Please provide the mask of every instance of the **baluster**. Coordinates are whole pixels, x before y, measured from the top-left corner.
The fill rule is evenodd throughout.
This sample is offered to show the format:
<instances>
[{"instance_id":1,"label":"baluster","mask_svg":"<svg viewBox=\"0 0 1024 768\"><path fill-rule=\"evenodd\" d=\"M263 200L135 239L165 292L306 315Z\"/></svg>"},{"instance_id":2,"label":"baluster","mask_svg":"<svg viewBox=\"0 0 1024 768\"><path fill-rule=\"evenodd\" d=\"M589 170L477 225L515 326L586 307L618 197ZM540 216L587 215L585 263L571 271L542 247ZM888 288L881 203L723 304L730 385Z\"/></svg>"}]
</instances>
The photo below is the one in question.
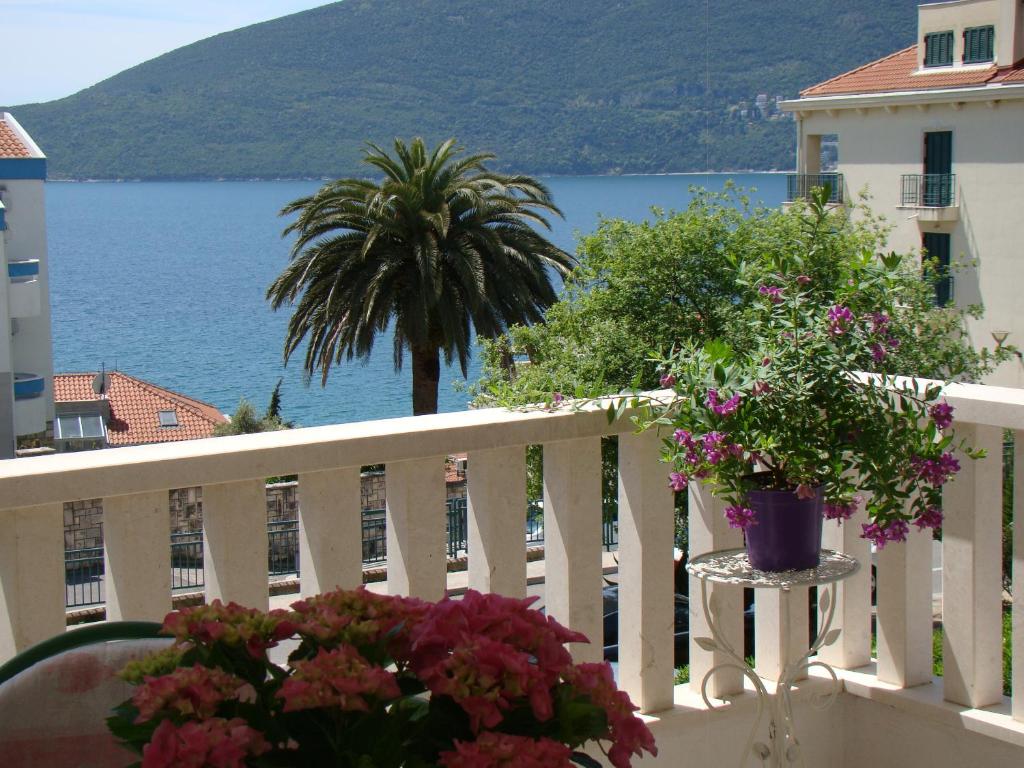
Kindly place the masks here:
<instances>
[{"instance_id":1,"label":"baluster","mask_svg":"<svg viewBox=\"0 0 1024 768\"><path fill-rule=\"evenodd\" d=\"M1014 459L1013 476L1014 480L1013 511L1012 574L1013 586L1011 666L1012 674L1012 716L1019 721L1024 721L1024 430L1016 430L1014 434Z\"/></svg>"},{"instance_id":2,"label":"baluster","mask_svg":"<svg viewBox=\"0 0 1024 768\"><path fill-rule=\"evenodd\" d=\"M545 603L547 612L561 623L588 636L590 644L571 644L571 648L575 661L598 661L602 658L603 630L601 548L602 504L601 447L599 437L544 443L544 474Z\"/></svg>"},{"instance_id":3,"label":"baluster","mask_svg":"<svg viewBox=\"0 0 1024 768\"><path fill-rule=\"evenodd\" d=\"M1001 538L1002 468L1001 429L967 424L957 431L972 447L984 449L987 457L974 461L960 456L961 472L944 487L943 502L945 516L943 524L943 643L944 697L954 703L977 708L1000 702L1002 697L1001 644Z\"/></svg>"},{"instance_id":4,"label":"baluster","mask_svg":"<svg viewBox=\"0 0 1024 768\"><path fill-rule=\"evenodd\" d=\"M66 627L65 605L66 599L63 530L63 504L58 503L0 511L0 603L0 662L6 661L17 653L34 644L65 631Z\"/></svg>"},{"instance_id":5,"label":"baluster","mask_svg":"<svg viewBox=\"0 0 1024 768\"><path fill-rule=\"evenodd\" d=\"M933 540L931 529L920 531L912 525L905 543L890 543L877 553L876 595L877 675L880 681L903 687L910 687L930 682L932 678L932 564Z\"/></svg>"},{"instance_id":6,"label":"baluster","mask_svg":"<svg viewBox=\"0 0 1024 768\"><path fill-rule=\"evenodd\" d=\"M131 620L162 621L171 608L171 573L169 499L167 490L110 497L103 499L103 530L106 596L106 617L108 621Z\"/></svg>"},{"instance_id":7,"label":"baluster","mask_svg":"<svg viewBox=\"0 0 1024 768\"><path fill-rule=\"evenodd\" d=\"M446 496L444 480L444 457L440 457L394 462L386 465L386 504L388 593L392 595L405 595L430 600L438 600L444 596L446 589Z\"/></svg>"},{"instance_id":8,"label":"baluster","mask_svg":"<svg viewBox=\"0 0 1024 768\"><path fill-rule=\"evenodd\" d=\"M832 627L842 630L836 642L819 650L818 655L820 660L834 667L846 669L853 669L868 664L871 659L871 602L870 598L871 580L871 555L869 542L861 537L861 524L868 520L863 506L853 517L839 525L833 521L824 521L823 538L823 547L852 556L862 565L857 573L839 583L836 594L836 603ZM818 591L820 606L820 597L828 588L820 587ZM819 610L819 626L823 618Z\"/></svg>"},{"instance_id":9,"label":"baluster","mask_svg":"<svg viewBox=\"0 0 1024 768\"><path fill-rule=\"evenodd\" d=\"M527 506L525 448L519 446L475 451L468 454L467 491L468 540L468 582L470 587L483 592L494 592L513 597L526 597L526 558L525 523Z\"/></svg>"},{"instance_id":10,"label":"baluster","mask_svg":"<svg viewBox=\"0 0 1024 768\"><path fill-rule=\"evenodd\" d=\"M661 441L656 431L652 429L639 434L627 433L619 436L619 533L620 537L619 646L619 682L644 714L669 708L673 705L674 658L673 631L674 620L673 587L674 495L667 482L668 468L660 459Z\"/></svg>"},{"instance_id":11,"label":"baluster","mask_svg":"<svg viewBox=\"0 0 1024 768\"><path fill-rule=\"evenodd\" d=\"M730 527L724 515L725 503L711 495L708 485L694 480L689 487L689 557L713 551L744 546L741 530ZM697 637L711 637L711 631L701 603L701 581L691 576L689 580L689 645L690 687L699 694L705 676L712 667L732 661L721 651L704 651L696 642ZM708 598L717 608L715 622L721 636L741 658L744 654L743 587L718 583L707 583ZM709 697L718 698L743 691L744 677L739 670L730 668L717 671L708 684L707 692Z\"/></svg>"},{"instance_id":12,"label":"baluster","mask_svg":"<svg viewBox=\"0 0 1024 768\"><path fill-rule=\"evenodd\" d=\"M765 679L778 681L782 678L788 665L802 656L808 649L809 628L808 587L800 587L785 591L777 589L757 589L755 596L755 657L757 674ZM790 678L794 681L806 678L806 669Z\"/></svg>"},{"instance_id":13,"label":"baluster","mask_svg":"<svg viewBox=\"0 0 1024 768\"><path fill-rule=\"evenodd\" d=\"M268 574L268 537L265 482L261 479L203 485L203 526L205 593L208 602L218 599L224 602L232 601L248 607L267 610L269 601Z\"/></svg>"},{"instance_id":14,"label":"baluster","mask_svg":"<svg viewBox=\"0 0 1024 768\"><path fill-rule=\"evenodd\" d=\"M340 587L351 589L362 584L362 533L360 488L361 479L359 466L331 470L303 473L299 475L299 560L301 597L307 597Z\"/></svg>"}]
</instances>

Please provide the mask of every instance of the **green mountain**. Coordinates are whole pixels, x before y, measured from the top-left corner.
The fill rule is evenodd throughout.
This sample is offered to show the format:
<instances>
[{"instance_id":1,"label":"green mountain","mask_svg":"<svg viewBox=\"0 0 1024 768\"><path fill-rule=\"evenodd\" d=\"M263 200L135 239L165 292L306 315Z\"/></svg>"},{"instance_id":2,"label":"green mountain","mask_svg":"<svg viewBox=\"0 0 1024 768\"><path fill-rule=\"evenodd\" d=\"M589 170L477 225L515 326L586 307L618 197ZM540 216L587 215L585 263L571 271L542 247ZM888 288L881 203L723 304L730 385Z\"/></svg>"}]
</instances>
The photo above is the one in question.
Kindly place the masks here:
<instances>
[{"instance_id":1,"label":"green mountain","mask_svg":"<svg viewBox=\"0 0 1024 768\"><path fill-rule=\"evenodd\" d=\"M138 178L142 179L328 177L357 172L362 142L420 135L432 141L455 134L470 149L495 151L502 167L533 173L642 173L723 169L784 169L794 167L794 121L770 114L775 96L794 97L801 88L910 44L915 36L915 0L766 0L729 4L697 0L347 0L230 32L180 48L61 100L9 108L50 157L50 178ZM758 94L768 95L766 118L754 107Z\"/></svg>"}]
</instances>

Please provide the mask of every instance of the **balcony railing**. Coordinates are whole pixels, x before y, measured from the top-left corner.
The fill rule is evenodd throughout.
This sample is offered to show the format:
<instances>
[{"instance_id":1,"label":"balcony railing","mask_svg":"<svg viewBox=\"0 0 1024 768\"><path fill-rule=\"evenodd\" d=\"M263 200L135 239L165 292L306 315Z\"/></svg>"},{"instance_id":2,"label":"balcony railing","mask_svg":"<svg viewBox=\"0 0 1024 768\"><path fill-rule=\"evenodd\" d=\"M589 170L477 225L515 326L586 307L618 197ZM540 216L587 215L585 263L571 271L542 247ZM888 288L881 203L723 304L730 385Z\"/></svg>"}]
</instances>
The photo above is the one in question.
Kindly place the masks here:
<instances>
[{"instance_id":1,"label":"balcony railing","mask_svg":"<svg viewBox=\"0 0 1024 768\"><path fill-rule=\"evenodd\" d=\"M908 207L938 208L953 207L957 206L956 187L956 174L904 174L901 178L901 206Z\"/></svg>"},{"instance_id":2,"label":"balcony railing","mask_svg":"<svg viewBox=\"0 0 1024 768\"><path fill-rule=\"evenodd\" d=\"M602 409L514 412L488 410L12 460L0 464L0 660L66 628L63 502L102 498L107 619L161 619L171 605L173 568L192 565L201 537L204 596L265 608L269 602L265 477L298 473L300 594L362 583L365 535L360 495L360 466L385 464L388 504L383 516L388 592L437 599L446 592L446 455L468 453L466 536L469 586L518 596L526 594L526 445L544 446L544 500L535 517L543 524L545 555L544 603L548 614L597 641L570 649L578 660L597 660L602 654L602 437L618 436L619 682L650 719L661 754L651 765L736 765L759 703L735 670L717 672L705 690L711 702L728 696L729 706L710 712L700 695L705 672L729 659L715 646L696 642L711 633L700 610L689 612L689 685L674 686L673 589L674 499L659 457L661 441L654 432L636 434L628 419L609 424ZM1003 432L1009 428L1024 447L1024 390L949 384L943 396L955 407L960 433L970 445L987 451L944 488L941 579L944 677L932 677L932 535L913 529L906 544L891 544L874 557L860 533L862 518L826 526L824 545L876 565L877 605L872 607L872 569L866 567L839 588L834 625L842 634L818 656L836 668L842 688L836 708L818 713L811 706L832 682L813 666L791 697L801 738L800 758L807 766L927 765L931 768L1024 764L1024 525L1014 531L1013 619L1011 696L1002 695L1002 550ZM755 600L755 661L762 676L775 679L808 633L807 589L761 591ZM741 545L741 534L727 526L720 503L695 482L689 490L688 545L692 554ZM169 488L203 487L203 531L192 536L192 560L168 547ZM744 647L743 588L721 584L710 587L721 635L734 648ZM1014 483L1018 512L1024 502L1024 464L1018 447Z\"/></svg>"},{"instance_id":3,"label":"balcony railing","mask_svg":"<svg viewBox=\"0 0 1024 768\"><path fill-rule=\"evenodd\" d=\"M787 174L787 194L786 201L790 202L808 198L812 189L817 188L828 188L829 192L828 202L834 204L842 204L844 200L843 193L843 173L826 173L822 174Z\"/></svg>"}]
</instances>

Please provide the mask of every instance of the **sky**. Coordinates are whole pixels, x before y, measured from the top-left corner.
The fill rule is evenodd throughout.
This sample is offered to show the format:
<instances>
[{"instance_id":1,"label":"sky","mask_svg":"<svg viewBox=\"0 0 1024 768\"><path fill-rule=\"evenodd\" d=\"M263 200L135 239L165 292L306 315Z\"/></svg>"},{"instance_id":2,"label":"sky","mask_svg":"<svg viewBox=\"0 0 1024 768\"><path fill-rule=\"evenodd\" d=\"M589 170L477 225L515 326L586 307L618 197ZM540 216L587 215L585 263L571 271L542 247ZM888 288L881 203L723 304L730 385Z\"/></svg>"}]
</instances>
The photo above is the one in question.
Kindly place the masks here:
<instances>
[{"instance_id":1,"label":"sky","mask_svg":"<svg viewBox=\"0 0 1024 768\"><path fill-rule=\"evenodd\" d=\"M9 106L51 100L68 96L130 67L187 44L226 31L326 4L330 0L0 0L0 104Z\"/></svg>"}]
</instances>

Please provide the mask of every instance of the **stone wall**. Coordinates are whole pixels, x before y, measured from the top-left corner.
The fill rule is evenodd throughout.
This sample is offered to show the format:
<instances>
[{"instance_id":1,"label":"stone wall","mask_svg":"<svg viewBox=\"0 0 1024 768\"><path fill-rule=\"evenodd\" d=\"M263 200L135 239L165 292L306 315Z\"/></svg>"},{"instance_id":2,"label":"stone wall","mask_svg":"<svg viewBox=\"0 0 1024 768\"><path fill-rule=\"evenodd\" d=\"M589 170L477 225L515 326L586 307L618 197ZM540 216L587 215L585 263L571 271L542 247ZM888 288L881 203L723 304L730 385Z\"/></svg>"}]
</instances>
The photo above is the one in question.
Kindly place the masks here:
<instances>
[{"instance_id":1,"label":"stone wall","mask_svg":"<svg viewBox=\"0 0 1024 768\"><path fill-rule=\"evenodd\" d=\"M102 547L102 499L64 503L65 550ZM202 487L169 490L170 525L173 533L196 532L202 531ZM267 522L294 520L298 518L298 483L292 482L271 484L266 487ZM384 510L386 501L384 472L366 472L361 477L361 506L363 510ZM447 484L447 498L464 498L466 494L465 477L455 478L450 475Z\"/></svg>"}]
</instances>

